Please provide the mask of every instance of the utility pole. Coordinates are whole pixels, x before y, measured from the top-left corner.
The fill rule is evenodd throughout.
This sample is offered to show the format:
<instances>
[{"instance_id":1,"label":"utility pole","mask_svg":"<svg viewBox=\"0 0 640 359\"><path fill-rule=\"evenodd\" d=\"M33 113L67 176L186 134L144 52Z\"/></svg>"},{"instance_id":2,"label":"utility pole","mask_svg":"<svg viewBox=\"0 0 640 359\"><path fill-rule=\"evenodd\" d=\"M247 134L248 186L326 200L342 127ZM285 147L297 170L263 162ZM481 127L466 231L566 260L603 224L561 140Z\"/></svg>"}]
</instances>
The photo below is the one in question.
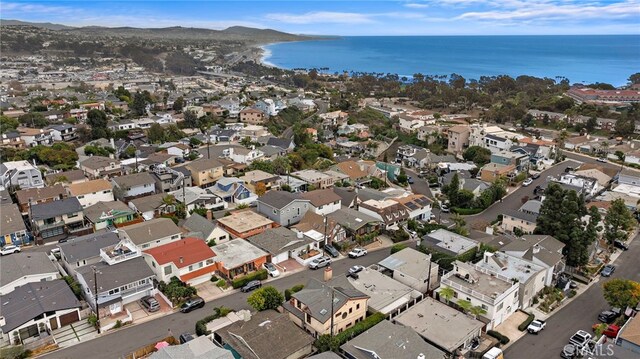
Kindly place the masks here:
<instances>
[{"instance_id":1,"label":"utility pole","mask_svg":"<svg viewBox=\"0 0 640 359\"><path fill-rule=\"evenodd\" d=\"M325 247L328 243L327 230L328 225L328 221L326 215L325 215L323 219L324 223L324 241Z\"/></svg>"},{"instance_id":2,"label":"utility pole","mask_svg":"<svg viewBox=\"0 0 640 359\"><path fill-rule=\"evenodd\" d=\"M92 268L94 276L94 281L95 301L95 306L97 322L96 321L97 326L98 334L100 334L100 321L98 303L98 293L97 274L97 270L96 266L92 266Z\"/></svg>"},{"instance_id":3,"label":"utility pole","mask_svg":"<svg viewBox=\"0 0 640 359\"><path fill-rule=\"evenodd\" d=\"M334 300L335 296L334 289L333 287L329 287L331 291L331 310L330 329L330 334L333 339L334 336L334 309Z\"/></svg>"}]
</instances>

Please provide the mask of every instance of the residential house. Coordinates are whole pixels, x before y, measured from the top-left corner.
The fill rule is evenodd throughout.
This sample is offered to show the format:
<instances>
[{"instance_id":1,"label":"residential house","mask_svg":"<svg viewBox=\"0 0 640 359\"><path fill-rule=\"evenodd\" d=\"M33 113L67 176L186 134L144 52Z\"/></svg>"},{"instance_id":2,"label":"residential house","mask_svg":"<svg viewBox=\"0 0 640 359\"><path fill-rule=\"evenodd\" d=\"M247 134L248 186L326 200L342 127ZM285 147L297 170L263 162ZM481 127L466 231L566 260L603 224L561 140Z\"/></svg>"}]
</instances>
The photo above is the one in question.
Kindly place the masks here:
<instances>
[{"instance_id":1,"label":"residential house","mask_svg":"<svg viewBox=\"0 0 640 359\"><path fill-rule=\"evenodd\" d=\"M466 125L458 125L452 127L448 129L448 140L447 151L454 154L461 154L469 145L470 127Z\"/></svg>"},{"instance_id":2,"label":"residential house","mask_svg":"<svg viewBox=\"0 0 640 359\"><path fill-rule=\"evenodd\" d=\"M80 320L80 312L81 304L64 280L55 280L46 282L28 283L16 288L13 292L0 295L2 318L0 322L0 334L7 343L19 344L26 343L33 337L43 338L49 335L51 331L62 327Z\"/></svg>"},{"instance_id":3,"label":"residential house","mask_svg":"<svg viewBox=\"0 0 640 359\"><path fill-rule=\"evenodd\" d=\"M107 177L112 178L123 174L121 163L119 160L108 158L110 157L95 156L91 156L87 158L79 161L79 169L81 169L89 179L97 179Z\"/></svg>"},{"instance_id":4,"label":"residential house","mask_svg":"<svg viewBox=\"0 0 640 359\"><path fill-rule=\"evenodd\" d=\"M463 254L478 247L479 243L475 240L449 231L445 229L438 229L425 235L422 238L421 244L432 250L452 256L458 256Z\"/></svg>"},{"instance_id":5,"label":"residential house","mask_svg":"<svg viewBox=\"0 0 640 359\"><path fill-rule=\"evenodd\" d=\"M215 260L217 263L218 274L224 278L231 279L251 273L261 269L264 263L268 262L269 254L245 240L241 238L236 238L224 243L217 244L211 248L216 255Z\"/></svg>"},{"instance_id":6,"label":"residential house","mask_svg":"<svg viewBox=\"0 0 640 359\"><path fill-rule=\"evenodd\" d=\"M503 178L510 178L514 177L516 173L516 169L515 165L509 164L505 165L496 163L488 163L483 166L480 170L480 179L485 182L493 182L498 179Z\"/></svg>"},{"instance_id":7,"label":"residential house","mask_svg":"<svg viewBox=\"0 0 640 359\"><path fill-rule=\"evenodd\" d=\"M128 240L143 250L154 248L171 242L180 240L182 232L174 223L171 219L165 218L157 218L121 228L118 232L119 237L123 240Z\"/></svg>"},{"instance_id":8,"label":"residential house","mask_svg":"<svg viewBox=\"0 0 640 359\"><path fill-rule=\"evenodd\" d=\"M171 277L178 277L181 281L191 285L196 285L210 280L216 270L215 257L216 255L207 244L201 239L191 237L152 248L144 251L143 254L144 259L155 274L157 279L166 283L170 281Z\"/></svg>"},{"instance_id":9,"label":"residential house","mask_svg":"<svg viewBox=\"0 0 640 359\"><path fill-rule=\"evenodd\" d=\"M514 165L517 171L517 172L526 171L529 167L529 155L518 152L512 152L503 150L492 152L490 162L502 165Z\"/></svg>"},{"instance_id":10,"label":"residential house","mask_svg":"<svg viewBox=\"0 0 640 359\"><path fill-rule=\"evenodd\" d=\"M17 149L21 149L25 148L25 143L20 136L20 133L16 131L8 131L1 134L0 141L0 147L13 148Z\"/></svg>"},{"instance_id":11,"label":"residential house","mask_svg":"<svg viewBox=\"0 0 640 359\"><path fill-rule=\"evenodd\" d=\"M27 161L13 161L0 163L0 179L2 180L1 184L4 189L7 189L18 186L22 189L35 188L41 188L45 186L40 170L34 165Z\"/></svg>"},{"instance_id":12,"label":"residential house","mask_svg":"<svg viewBox=\"0 0 640 359\"><path fill-rule=\"evenodd\" d=\"M298 224L291 226L293 230L315 239L320 244L325 244L325 232L326 234L326 239L327 243L340 242L347 238L347 230L339 224L335 218L331 218L331 216L324 216L309 210Z\"/></svg>"},{"instance_id":13,"label":"residential house","mask_svg":"<svg viewBox=\"0 0 640 359\"><path fill-rule=\"evenodd\" d=\"M60 258L62 266L66 272L75 277L78 268L95 264L103 260L100 254L100 249L116 245L120 240L116 233L103 230L98 232L72 239L64 243L61 243L57 246L60 250Z\"/></svg>"},{"instance_id":14,"label":"residential house","mask_svg":"<svg viewBox=\"0 0 640 359\"><path fill-rule=\"evenodd\" d=\"M269 146L274 146L279 147L283 149L287 152L292 152L295 148L295 143L293 139L274 137L269 137L267 140L266 145Z\"/></svg>"},{"instance_id":15,"label":"residential house","mask_svg":"<svg viewBox=\"0 0 640 359\"><path fill-rule=\"evenodd\" d=\"M42 188L30 188L16 191L15 196L20 210L23 215L27 215L31 206L38 204L47 203L66 198L67 194L64 188L61 184L55 184L55 185Z\"/></svg>"},{"instance_id":16,"label":"residential house","mask_svg":"<svg viewBox=\"0 0 640 359\"><path fill-rule=\"evenodd\" d=\"M431 359L441 359L446 357L446 353L442 350L431 344L425 341L412 328L402 325L394 324L386 319L371 328L345 343L340 348L348 358L357 359L383 358L406 359L414 359L418 358Z\"/></svg>"},{"instance_id":17,"label":"residential house","mask_svg":"<svg viewBox=\"0 0 640 359\"><path fill-rule=\"evenodd\" d=\"M422 293L378 271L376 266L372 266L364 269L356 274L348 276L344 275L337 276L328 282L330 286L354 290L360 292L369 298L367 304L369 312L380 313L384 314L388 318L392 318L414 305L424 297Z\"/></svg>"},{"instance_id":18,"label":"residential house","mask_svg":"<svg viewBox=\"0 0 640 359\"><path fill-rule=\"evenodd\" d=\"M298 359L306 357L312 353L314 338L298 327L289 320L286 314L282 314L272 310L255 313L249 320L236 322L213 333L213 339L220 347L229 348L240 357L246 359L259 359L263 358L276 359Z\"/></svg>"},{"instance_id":19,"label":"residential house","mask_svg":"<svg viewBox=\"0 0 640 359\"><path fill-rule=\"evenodd\" d=\"M428 343L446 352L446 357L456 355L462 350L468 348L473 340L481 336L484 323L469 316L457 310L439 302L429 297L423 300L399 315L392 320L396 323L411 329L421 337Z\"/></svg>"},{"instance_id":20,"label":"residential house","mask_svg":"<svg viewBox=\"0 0 640 359\"><path fill-rule=\"evenodd\" d=\"M549 286L553 284L560 273L564 272L565 268L564 258L562 253L565 246L563 243L551 236L545 235L525 235L520 238L511 242L501 248L500 251L511 256L525 259L542 266L546 268L547 272L545 276L545 285Z\"/></svg>"},{"instance_id":21,"label":"residential house","mask_svg":"<svg viewBox=\"0 0 640 359\"><path fill-rule=\"evenodd\" d=\"M114 201L114 197L112 184L108 181L103 179L95 179L97 180L92 180L75 184L70 184L67 188L69 195L77 198L83 208L89 207L101 202L110 202Z\"/></svg>"},{"instance_id":22,"label":"residential house","mask_svg":"<svg viewBox=\"0 0 640 359\"><path fill-rule=\"evenodd\" d=\"M536 227L537 215L530 213L518 210L504 210L503 217L501 225L502 230L511 233L532 234Z\"/></svg>"},{"instance_id":23,"label":"residential house","mask_svg":"<svg viewBox=\"0 0 640 359\"><path fill-rule=\"evenodd\" d=\"M410 144L405 144L407 145L403 145L399 146L396 152L396 162L399 163L405 163L408 159L416 154L416 153L424 150L422 147Z\"/></svg>"},{"instance_id":24,"label":"residential house","mask_svg":"<svg viewBox=\"0 0 640 359\"><path fill-rule=\"evenodd\" d=\"M333 177L318 171L309 169L307 170L299 170L290 174L306 182L307 183L307 187L312 186L318 189L324 189L333 187L334 181Z\"/></svg>"},{"instance_id":25,"label":"residential house","mask_svg":"<svg viewBox=\"0 0 640 359\"><path fill-rule=\"evenodd\" d=\"M291 321L315 337L327 334L338 334L366 318L369 297L356 289L336 286L321 282L312 278L301 291L292 294L291 299L283 304L283 308L288 314Z\"/></svg>"},{"instance_id":26,"label":"residential house","mask_svg":"<svg viewBox=\"0 0 640 359\"><path fill-rule=\"evenodd\" d=\"M237 163L247 164L248 165L257 160L261 160L264 154L260 149L253 148L249 149L242 147L230 147L228 157L232 160Z\"/></svg>"},{"instance_id":27,"label":"residential house","mask_svg":"<svg viewBox=\"0 0 640 359\"><path fill-rule=\"evenodd\" d=\"M102 332L112 328L117 322L107 318L114 317L120 318L121 323L125 323L134 319L124 305L137 301L145 296L155 294L154 282L155 275L141 256L139 250L130 248L131 244L121 242L114 246L101 249L101 255L105 261L98 262L94 265L77 268L77 279L87 303L99 317Z\"/></svg>"},{"instance_id":28,"label":"residential house","mask_svg":"<svg viewBox=\"0 0 640 359\"><path fill-rule=\"evenodd\" d=\"M305 258L310 260L313 258L322 256L322 252L319 249L318 243L312 239L305 236L300 232L297 233L284 227L276 227L278 228L268 229L259 234L246 238L248 242L261 249L269 254L268 262L279 264L291 258L294 258L303 264L305 262L301 253L308 253L314 250L318 253L315 257Z\"/></svg>"},{"instance_id":29,"label":"residential house","mask_svg":"<svg viewBox=\"0 0 640 359\"><path fill-rule=\"evenodd\" d=\"M348 176L349 182L357 184L362 184L368 182L369 174L362 169L357 162L351 160L349 161L344 161L332 166L332 169L337 172L342 173Z\"/></svg>"},{"instance_id":30,"label":"residential house","mask_svg":"<svg viewBox=\"0 0 640 359\"><path fill-rule=\"evenodd\" d=\"M152 195L138 198L136 198L128 202L128 206L140 215L146 220L156 218L176 212L176 204L165 200L168 194L162 193Z\"/></svg>"},{"instance_id":31,"label":"residential house","mask_svg":"<svg viewBox=\"0 0 640 359\"><path fill-rule=\"evenodd\" d=\"M0 247L9 244L21 245L29 242L29 238L27 235L27 230L21 214L17 206L12 203L0 204Z\"/></svg>"},{"instance_id":32,"label":"residential house","mask_svg":"<svg viewBox=\"0 0 640 359\"><path fill-rule=\"evenodd\" d=\"M215 159L209 159L201 158L185 165L185 167L191 171L193 185L204 188L212 186L216 181L223 177L223 168L222 163Z\"/></svg>"},{"instance_id":33,"label":"residential house","mask_svg":"<svg viewBox=\"0 0 640 359\"><path fill-rule=\"evenodd\" d=\"M266 120L264 112L258 109L250 108L245 108L239 112L239 117L241 122L247 123L255 125L262 125Z\"/></svg>"},{"instance_id":34,"label":"residential house","mask_svg":"<svg viewBox=\"0 0 640 359\"><path fill-rule=\"evenodd\" d=\"M46 126L46 129L50 130L53 141L62 141L67 142L76 140L78 138L76 130L77 130L75 126L68 124L61 124L57 125Z\"/></svg>"},{"instance_id":35,"label":"residential house","mask_svg":"<svg viewBox=\"0 0 640 359\"><path fill-rule=\"evenodd\" d=\"M391 199L379 200L375 200L371 199L363 202L359 204L358 211L381 221L386 229L397 228L401 223L406 222L409 218L409 209L403 205Z\"/></svg>"},{"instance_id":36,"label":"residential house","mask_svg":"<svg viewBox=\"0 0 640 359\"><path fill-rule=\"evenodd\" d=\"M212 218L205 218L196 213L194 213L181 224L181 226L186 232L183 237L194 237L203 239L205 242L214 241L217 243L222 243L231 239L229 234L214 222L213 223L212 214L209 210L206 216Z\"/></svg>"},{"instance_id":37,"label":"residential house","mask_svg":"<svg viewBox=\"0 0 640 359\"><path fill-rule=\"evenodd\" d=\"M279 184L281 187L285 185L289 187L289 191L292 192L296 193L301 192L306 188L308 187L308 184L304 181L295 177L288 175L283 175L279 176L280 180L279 179Z\"/></svg>"},{"instance_id":38,"label":"residential house","mask_svg":"<svg viewBox=\"0 0 640 359\"><path fill-rule=\"evenodd\" d=\"M192 185L191 172L185 167L180 167L172 168L165 165L154 165L149 173L153 176L155 183L155 188L157 193L165 193L178 190Z\"/></svg>"},{"instance_id":39,"label":"residential house","mask_svg":"<svg viewBox=\"0 0 640 359\"><path fill-rule=\"evenodd\" d=\"M395 280L414 289L422 293L426 293L438 287L439 283L439 264L431 261L431 255L423 253L412 248L406 248L393 254L377 263L383 273L388 275Z\"/></svg>"},{"instance_id":40,"label":"residential house","mask_svg":"<svg viewBox=\"0 0 640 359\"><path fill-rule=\"evenodd\" d=\"M356 236L363 236L379 232L383 226L383 222L377 218L351 208L344 207L326 216L328 219L334 221L344 228L348 237L354 240Z\"/></svg>"},{"instance_id":41,"label":"residential house","mask_svg":"<svg viewBox=\"0 0 640 359\"><path fill-rule=\"evenodd\" d=\"M155 180L148 172L141 172L122 176L115 177L111 181L115 193L115 197L120 200L127 201L136 198L147 196L155 193Z\"/></svg>"},{"instance_id":42,"label":"residential house","mask_svg":"<svg viewBox=\"0 0 640 359\"><path fill-rule=\"evenodd\" d=\"M628 350L632 352L636 355L640 354L640 316L636 315L637 316L629 318L627 322L621 329L616 339L616 344L623 348Z\"/></svg>"},{"instance_id":43,"label":"residential house","mask_svg":"<svg viewBox=\"0 0 640 359\"><path fill-rule=\"evenodd\" d=\"M168 154L171 155L181 157L183 158L188 156L191 152L191 147L187 145L178 143L169 147L166 149Z\"/></svg>"},{"instance_id":44,"label":"residential house","mask_svg":"<svg viewBox=\"0 0 640 359\"><path fill-rule=\"evenodd\" d=\"M572 186L578 187L582 188L582 192L586 198L590 198L596 195L599 191L604 188L599 185L597 180L593 178L576 175L577 174L564 173L559 177L558 182Z\"/></svg>"},{"instance_id":45,"label":"residential house","mask_svg":"<svg viewBox=\"0 0 640 359\"><path fill-rule=\"evenodd\" d=\"M83 210L85 218L92 226L94 231L98 231L102 229L112 229L143 221L142 217L136 221L136 212L121 201L112 201L110 202L100 202L88 207Z\"/></svg>"},{"instance_id":46,"label":"residential house","mask_svg":"<svg viewBox=\"0 0 640 359\"><path fill-rule=\"evenodd\" d=\"M414 220L427 221L431 219L431 207L430 200L426 196L419 194L412 194L407 196L395 198L391 199L399 203L408 209L408 218Z\"/></svg>"},{"instance_id":47,"label":"residential house","mask_svg":"<svg viewBox=\"0 0 640 359\"><path fill-rule=\"evenodd\" d=\"M206 190L199 187L188 187L170 193L168 194L174 196L177 202L181 203L185 206L187 218L191 213L191 212L197 209L208 209L218 211L227 208L227 203L220 197L212 193L207 188Z\"/></svg>"},{"instance_id":48,"label":"residential house","mask_svg":"<svg viewBox=\"0 0 640 359\"><path fill-rule=\"evenodd\" d=\"M491 330L509 318L519 307L519 284L513 281L509 278L499 273L485 269L478 265L457 261L453 262L453 270L445 274L441 279L439 291L445 288L451 288L454 292L453 301L464 300L471 302L472 306L479 306L487 312L479 317L481 321L486 322L486 326L487 330Z\"/></svg>"},{"instance_id":49,"label":"residential house","mask_svg":"<svg viewBox=\"0 0 640 359\"><path fill-rule=\"evenodd\" d=\"M260 146L260 151L262 151L263 155L262 160L268 161L272 161L279 157L283 157L287 155L287 151L284 149L280 147L270 145L266 145L261 147Z\"/></svg>"},{"instance_id":50,"label":"residential house","mask_svg":"<svg viewBox=\"0 0 640 359\"><path fill-rule=\"evenodd\" d=\"M244 125L238 129L238 138L242 139L248 137L252 142L257 142L260 137L266 136L270 134L267 128L263 126L259 125Z\"/></svg>"},{"instance_id":51,"label":"residential house","mask_svg":"<svg viewBox=\"0 0 640 359\"><path fill-rule=\"evenodd\" d=\"M574 136L576 137L569 138L564 141L564 148L570 150L574 151L577 150L583 145L589 142L590 138L589 136Z\"/></svg>"},{"instance_id":52,"label":"residential house","mask_svg":"<svg viewBox=\"0 0 640 359\"><path fill-rule=\"evenodd\" d=\"M60 278L60 273L54 264L44 252L32 252L28 253L15 253L9 256L4 256L0 262L0 271L2 274L0 277L0 295L5 295L12 292L18 287L31 283L51 281Z\"/></svg>"},{"instance_id":53,"label":"residential house","mask_svg":"<svg viewBox=\"0 0 640 359\"><path fill-rule=\"evenodd\" d=\"M82 207L77 198L73 197L56 201L39 204L32 206L29 216L34 234L41 240L46 240L60 239L53 237L87 234L93 231L91 226L85 221Z\"/></svg>"},{"instance_id":54,"label":"residential house","mask_svg":"<svg viewBox=\"0 0 640 359\"><path fill-rule=\"evenodd\" d=\"M18 127L17 130L20 134L21 139L22 139L27 147L33 147L41 145L44 146L48 146L53 143L52 130L34 128Z\"/></svg>"},{"instance_id":55,"label":"residential house","mask_svg":"<svg viewBox=\"0 0 640 359\"><path fill-rule=\"evenodd\" d=\"M52 186L57 183L68 184L72 184L81 183L89 180L85 177L84 171L77 169L75 170L70 170L62 172L52 173L46 175L45 180L47 185Z\"/></svg>"},{"instance_id":56,"label":"residential house","mask_svg":"<svg viewBox=\"0 0 640 359\"><path fill-rule=\"evenodd\" d=\"M226 216L218 219L218 223L220 227L234 237L239 238L245 238L261 233L266 230L277 226L277 223L256 213L251 211L246 210L244 211L239 211L233 212L230 216Z\"/></svg>"},{"instance_id":57,"label":"residential house","mask_svg":"<svg viewBox=\"0 0 640 359\"><path fill-rule=\"evenodd\" d=\"M256 191L256 185L261 184L267 192L279 186L280 180L280 176L276 175L260 170L254 170L245 173L244 176L239 177L239 179L243 180L249 189L254 192Z\"/></svg>"},{"instance_id":58,"label":"residential house","mask_svg":"<svg viewBox=\"0 0 640 359\"><path fill-rule=\"evenodd\" d=\"M207 336L201 336L182 344L163 347L151 354L148 358L151 359L234 359L233 353L227 349L219 347Z\"/></svg>"},{"instance_id":59,"label":"residential house","mask_svg":"<svg viewBox=\"0 0 640 359\"><path fill-rule=\"evenodd\" d=\"M304 199L301 195L292 193L285 191L270 191L258 199L256 211L280 225L287 226L298 223L311 207L310 200Z\"/></svg>"},{"instance_id":60,"label":"residential house","mask_svg":"<svg viewBox=\"0 0 640 359\"><path fill-rule=\"evenodd\" d=\"M249 189L242 179L231 177L222 177L216 182L214 186L209 187L209 191L221 198L228 203L234 203L238 205L242 204L251 205L258 199L258 196Z\"/></svg>"},{"instance_id":61,"label":"residential house","mask_svg":"<svg viewBox=\"0 0 640 359\"><path fill-rule=\"evenodd\" d=\"M323 190L317 190L304 193L301 196L302 199L309 200L310 206L310 210L317 214L322 215L327 215L336 211L342 208L341 202L342 198L333 191L333 189L325 189Z\"/></svg>"}]
</instances>

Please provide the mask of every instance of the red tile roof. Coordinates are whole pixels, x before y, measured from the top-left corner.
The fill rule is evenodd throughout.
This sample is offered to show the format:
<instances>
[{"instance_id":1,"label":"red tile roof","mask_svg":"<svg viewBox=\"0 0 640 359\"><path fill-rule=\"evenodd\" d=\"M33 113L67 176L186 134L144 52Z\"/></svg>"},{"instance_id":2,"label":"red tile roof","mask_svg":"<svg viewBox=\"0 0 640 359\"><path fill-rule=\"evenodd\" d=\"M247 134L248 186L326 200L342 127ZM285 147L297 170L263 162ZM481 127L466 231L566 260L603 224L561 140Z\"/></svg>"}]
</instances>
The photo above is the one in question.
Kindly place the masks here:
<instances>
[{"instance_id":1,"label":"red tile roof","mask_svg":"<svg viewBox=\"0 0 640 359\"><path fill-rule=\"evenodd\" d=\"M144 253L151 255L156 261L160 265L166 264L172 262L179 268L186 267L193 264L201 262L207 259L215 257L215 253L211 249L202 239L190 237L144 251Z\"/></svg>"}]
</instances>

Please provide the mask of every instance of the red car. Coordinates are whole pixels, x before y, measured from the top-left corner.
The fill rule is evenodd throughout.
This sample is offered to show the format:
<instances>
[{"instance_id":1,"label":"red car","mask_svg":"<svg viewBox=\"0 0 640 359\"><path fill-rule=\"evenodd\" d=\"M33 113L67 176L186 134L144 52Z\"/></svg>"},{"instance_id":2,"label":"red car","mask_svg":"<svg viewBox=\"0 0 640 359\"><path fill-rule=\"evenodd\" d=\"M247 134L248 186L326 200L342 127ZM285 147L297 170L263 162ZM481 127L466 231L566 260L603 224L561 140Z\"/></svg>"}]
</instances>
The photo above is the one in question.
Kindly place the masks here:
<instances>
[{"instance_id":1,"label":"red car","mask_svg":"<svg viewBox=\"0 0 640 359\"><path fill-rule=\"evenodd\" d=\"M607 326L607 328L603 331L603 335L610 338L616 338L620 329L620 327L616 325L612 324L611 324ZM593 328L591 328L595 331L597 327L601 325L602 324L594 324Z\"/></svg>"}]
</instances>

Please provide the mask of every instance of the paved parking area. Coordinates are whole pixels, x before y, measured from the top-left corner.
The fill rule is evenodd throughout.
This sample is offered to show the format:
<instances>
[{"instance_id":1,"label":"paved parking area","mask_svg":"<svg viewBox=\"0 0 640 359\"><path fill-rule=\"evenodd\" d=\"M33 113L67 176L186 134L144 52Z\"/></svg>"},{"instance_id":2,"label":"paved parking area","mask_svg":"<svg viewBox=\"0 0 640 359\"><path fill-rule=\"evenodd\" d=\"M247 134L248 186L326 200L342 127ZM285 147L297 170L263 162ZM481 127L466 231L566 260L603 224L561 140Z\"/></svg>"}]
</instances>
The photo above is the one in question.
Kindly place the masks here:
<instances>
[{"instance_id":1,"label":"paved parking area","mask_svg":"<svg viewBox=\"0 0 640 359\"><path fill-rule=\"evenodd\" d=\"M194 286L197 290L197 295L203 298L207 302L213 300L221 295L225 292L214 283L210 281L208 281ZM226 289L229 290L231 289Z\"/></svg>"},{"instance_id":2,"label":"paved parking area","mask_svg":"<svg viewBox=\"0 0 640 359\"><path fill-rule=\"evenodd\" d=\"M71 346L83 341L86 341L94 338L98 336L97 329L91 325L86 320L82 320L52 331L53 336L60 348Z\"/></svg>"},{"instance_id":3,"label":"paved parking area","mask_svg":"<svg viewBox=\"0 0 640 359\"><path fill-rule=\"evenodd\" d=\"M289 272L295 272L304 268L303 266L294 259L291 259L291 258L277 264L276 265L276 266L283 274Z\"/></svg>"},{"instance_id":4,"label":"paved parking area","mask_svg":"<svg viewBox=\"0 0 640 359\"><path fill-rule=\"evenodd\" d=\"M495 330L506 336L510 339L510 343L514 342L527 333L526 331L522 332L517 327L526 320L528 316L524 313L520 311L516 311L506 320L495 328Z\"/></svg>"},{"instance_id":5,"label":"paved parking area","mask_svg":"<svg viewBox=\"0 0 640 359\"><path fill-rule=\"evenodd\" d=\"M139 301L136 301L125 305L125 308L128 309L132 316L134 322L141 320L146 320L147 318L159 316L164 315L173 311L171 304L166 302L160 295L156 294L154 297L160 304L160 310L152 313L148 312L145 308L143 308Z\"/></svg>"}]
</instances>

